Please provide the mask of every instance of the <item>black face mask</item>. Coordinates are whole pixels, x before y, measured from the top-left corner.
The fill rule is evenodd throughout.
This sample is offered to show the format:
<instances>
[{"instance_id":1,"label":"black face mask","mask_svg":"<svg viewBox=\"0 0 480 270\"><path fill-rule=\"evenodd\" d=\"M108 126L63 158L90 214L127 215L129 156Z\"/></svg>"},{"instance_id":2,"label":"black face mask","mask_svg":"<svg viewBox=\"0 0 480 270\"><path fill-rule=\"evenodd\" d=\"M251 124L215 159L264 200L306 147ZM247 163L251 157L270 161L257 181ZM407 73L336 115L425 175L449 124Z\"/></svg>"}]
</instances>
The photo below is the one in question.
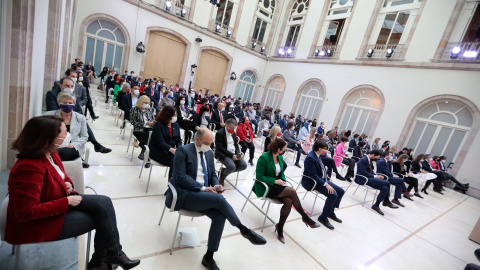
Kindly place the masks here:
<instances>
[{"instance_id":1,"label":"black face mask","mask_svg":"<svg viewBox=\"0 0 480 270\"><path fill-rule=\"evenodd\" d=\"M283 156L285 154L286 150L282 151L284 152L282 152L278 154Z\"/></svg>"}]
</instances>

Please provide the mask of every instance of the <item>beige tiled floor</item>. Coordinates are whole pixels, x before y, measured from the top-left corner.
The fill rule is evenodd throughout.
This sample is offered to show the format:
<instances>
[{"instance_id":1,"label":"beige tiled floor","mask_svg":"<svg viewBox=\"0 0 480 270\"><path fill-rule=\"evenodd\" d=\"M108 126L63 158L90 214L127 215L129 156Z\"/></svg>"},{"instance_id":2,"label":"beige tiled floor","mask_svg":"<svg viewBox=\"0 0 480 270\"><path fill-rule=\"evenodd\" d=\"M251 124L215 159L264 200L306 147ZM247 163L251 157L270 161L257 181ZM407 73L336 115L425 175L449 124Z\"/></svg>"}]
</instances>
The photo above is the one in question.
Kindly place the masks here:
<instances>
[{"instance_id":1,"label":"beige tiled floor","mask_svg":"<svg viewBox=\"0 0 480 270\"><path fill-rule=\"evenodd\" d=\"M285 227L286 245L281 244L273 234L273 223L267 219L264 233L260 232L264 215L250 203L241 211L252 186L254 167L249 166L247 170L240 172L236 188L227 183L225 195L243 223L264 236L268 242L266 246L253 246L241 236L236 228L226 223L219 252L214 256L221 269L422 269L462 269L468 263L477 261L472 253L479 245L467 239L480 214L480 201L448 189L443 196L432 192L423 199L415 198L413 202L404 199L405 208L395 209L383 209L386 216L381 216L370 209L373 193L368 194L367 203L362 207L364 192L361 188L353 195L356 185L352 185L344 197L340 209L335 212L344 222L340 224L332 222L336 229L332 232L324 227L313 229L305 227L298 213L292 211ZM161 225L157 225L164 206L164 193L167 188L164 168L154 167L148 193L145 192L149 171L144 169L141 179L139 175L142 163L137 157L140 151L137 147L132 162L126 152L129 136L129 125L123 141L109 111L104 108L103 97L94 89L99 98L98 106L94 109L102 117L91 125L98 140L114 151L105 155L92 151L90 158L90 168L85 170L86 184L94 187L99 194L110 196L113 200L117 215L118 226L124 251L131 257L143 259L138 269L204 269L200 262L206 248L210 221L207 217L181 218L180 227L197 227L202 247L179 249L177 241L173 256L169 252L178 215L167 211ZM296 189L302 170L292 165L290 157L286 174ZM274 222L278 220L281 206L272 204L268 215ZM305 209L310 212L314 199L313 194L308 194L302 202ZM321 213L324 201L318 198L312 215L315 219ZM252 194L250 202L261 208L264 202ZM231 184L235 183L236 174L231 174L228 179ZM299 197L303 198L305 191L301 186L298 190ZM341 187L346 188L349 182L336 181ZM260 154L260 142L257 142L257 158ZM80 269L83 263L80 259Z\"/></svg>"}]
</instances>

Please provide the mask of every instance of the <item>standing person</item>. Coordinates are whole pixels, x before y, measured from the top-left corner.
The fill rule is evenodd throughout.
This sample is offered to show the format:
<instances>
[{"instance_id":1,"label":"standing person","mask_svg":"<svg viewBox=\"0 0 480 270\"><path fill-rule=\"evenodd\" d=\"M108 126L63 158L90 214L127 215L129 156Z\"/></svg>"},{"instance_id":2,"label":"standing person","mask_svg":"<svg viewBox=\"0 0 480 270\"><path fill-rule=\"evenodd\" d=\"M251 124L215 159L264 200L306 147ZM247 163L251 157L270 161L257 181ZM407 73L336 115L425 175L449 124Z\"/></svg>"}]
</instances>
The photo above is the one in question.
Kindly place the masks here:
<instances>
[{"instance_id":1,"label":"standing person","mask_svg":"<svg viewBox=\"0 0 480 270\"><path fill-rule=\"evenodd\" d=\"M141 150L142 148L140 155L137 157L141 160L145 159L144 158L144 154L146 149L145 146L148 142L149 132L151 132L152 128L155 123L155 114L154 109L150 107L150 99L145 95L140 97L139 97L137 101L131 111L131 117L130 121L134 128L133 135L138 139Z\"/></svg>"},{"instance_id":2,"label":"standing person","mask_svg":"<svg viewBox=\"0 0 480 270\"><path fill-rule=\"evenodd\" d=\"M92 66L90 61L88 61L87 64L84 69L86 73L86 76L89 81L89 83L91 83L93 82L93 78L96 77L95 70L96 69Z\"/></svg>"},{"instance_id":3,"label":"standing person","mask_svg":"<svg viewBox=\"0 0 480 270\"><path fill-rule=\"evenodd\" d=\"M408 160L408 155L402 153L399 157L392 162L393 168L393 173L398 176L403 178L404 180L408 185L406 193L405 192L404 197L408 199L409 197L411 201L411 197L410 192L413 188L415 192L413 195L418 197L420 198L424 198L419 194L418 185L418 179L414 177L413 173L408 173L405 169L405 161ZM408 196L405 195L408 194Z\"/></svg>"},{"instance_id":4,"label":"standing person","mask_svg":"<svg viewBox=\"0 0 480 270\"><path fill-rule=\"evenodd\" d=\"M284 130L287 129L288 115L285 114L281 120L279 121L279 125L281 129L282 132L286 131Z\"/></svg>"},{"instance_id":5,"label":"standing person","mask_svg":"<svg viewBox=\"0 0 480 270\"><path fill-rule=\"evenodd\" d=\"M258 121L256 119L256 111L255 111L253 106L251 106L248 108L247 115L250 121L250 124L255 126L254 133L254 137L256 137L256 135L258 132Z\"/></svg>"},{"instance_id":6,"label":"standing person","mask_svg":"<svg viewBox=\"0 0 480 270\"><path fill-rule=\"evenodd\" d=\"M150 80L149 87L146 88L145 93L150 99L153 103L153 107L155 108L157 115L161 110L160 106L159 108L160 97L160 93L159 91L155 89L155 82L151 81ZM173 102L172 105L165 105L168 106L173 106Z\"/></svg>"},{"instance_id":7,"label":"standing person","mask_svg":"<svg viewBox=\"0 0 480 270\"><path fill-rule=\"evenodd\" d=\"M266 244L266 240L261 236L244 226L239 219L231 206L222 195L223 190L219 183L215 170L214 158L209 146L214 142L214 137L212 132L206 128L202 128L197 131L195 138L195 142L181 147L177 148L174 158L174 172L170 182L175 188L177 195L174 211L182 209L199 212L209 217L212 221L210 228L208 240L208 249L202 260L202 264L209 269L219 269L213 257L214 253L218 251L226 219L231 225L237 227L240 231L241 235L255 245L262 245ZM165 192L166 198L165 203L168 208L172 207L173 195L172 191L170 188Z\"/></svg>"},{"instance_id":8,"label":"standing person","mask_svg":"<svg viewBox=\"0 0 480 270\"><path fill-rule=\"evenodd\" d=\"M297 151L297 155L296 159L295 166L299 168L302 168L300 164L299 163L300 158L302 153L307 154L302 150L301 145L301 140L295 137L294 132L294 123L292 122L288 122L286 130L283 133L282 137L287 143L287 147L292 150Z\"/></svg>"},{"instance_id":9,"label":"standing person","mask_svg":"<svg viewBox=\"0 0 480 270\"><path fill-rule=\"evenodd\" d=\"M345 146L348 141L348 137L343 137L340 139L340 143L336 146L335 151L334 159L337 166L337 167L341 165L339 164L341 163L348 166L347 174L345 176L346 180L350 182L354 175L355 164L355 160L353 159L348 158L345 151Z\"/></svg>"},{"instance_id":10,"label":"standing person","mask_svg":"<svg viewBox=\"0 0 480 270\"><path fill-rule=\"evenodd\" d=\"M245 154L248 147L249 151L249 155L250 157L248 163L253 166L253 162L255 151L255 146L253 142L254 136L248 117L242 117L240 122L237 128L237 135L238 135L240 139L241 151Z\"/></svg>"},{"instance_id":11,"label":"standing person","mask_svg":"<svg viewBox=\"0 0 480 270\"><path fill-rule=\"evenodd\" d=\"M180 95L175 106L177 110L177 123L179 124L180 128L184 129L184 137L185 139L184 144L186 144L190 143L191 135L189 131L195 132L196 131L195 127L196 127L195 123L192 120L192 115L188 109L185 105L185 97Z\"/></svg>"},{"instance_id":12,"label":"standing person","mask_svg":"<svg viewBox=\"0 0 480 270\"><path fill-rule=\"evenodd\" d=\"M302 221L313 229L321 226L310 218L304 211L295 189L286 186L286 179L284 174L285 166L286 165L281 154L288 147L285 141L281 139L275 139L268 145L268 152L265 153L259 158L256 169L256 179L268 185L268 191L263 184L256 182L255 183L252 189L257 197L262 197L266 193L266 197L280 200L283 204L283 205L280 211L280 218L275 227L277 238L280 242L285 243L285 240L283 234L283 228L293 206L302 217Z\"/></svg>"},{"instance_id":13,"label":"standing person","mask_svg":"<svg viewBox=\"0 0 480 270\"><path fill-rule=\"evenodd\" d=\"M12 149L17 151L17 160L9 173L8 187L10 200L8 206L5 232L5 240L9 243L16 245L62 240L82 235L95 229L94 250L90 261L87 265L87 269L111 269L114 263L125 269L131 269L140 264L140 260L130 260L122 250L114 208L110 198L102 195L90 195L78 194L74 189L73 181L67 175L57 152L59 146L69 143L67 127L61 118L54 116L40 116L29 119L18 137L12 144Z\"/></svg>"}]
</instances>

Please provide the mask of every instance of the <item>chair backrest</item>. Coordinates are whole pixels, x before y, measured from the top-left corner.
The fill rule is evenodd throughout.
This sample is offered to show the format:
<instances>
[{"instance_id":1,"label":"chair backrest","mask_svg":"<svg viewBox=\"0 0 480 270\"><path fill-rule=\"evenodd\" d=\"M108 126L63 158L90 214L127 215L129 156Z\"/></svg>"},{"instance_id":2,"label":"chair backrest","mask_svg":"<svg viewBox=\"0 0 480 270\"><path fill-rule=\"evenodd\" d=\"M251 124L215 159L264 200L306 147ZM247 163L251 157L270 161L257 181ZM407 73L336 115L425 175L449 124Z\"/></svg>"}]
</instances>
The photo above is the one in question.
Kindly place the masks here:
<instances>
[{"instance_id":1,"label":"chair backrest","mask_svg":"<svg viewBox=\"0 0 480 270\"><path fill-rule=\"evenodd\" d=\"M170 212L174 212L176 210L174 210L176 205L177 197L177 193L175 188L169 181L168 185L172 193L172 201L170 209Z\"/></svg>"},{"instance_id":2,"label":"chair backrest","mask_svg":"<svg viewBox=\"0 0 480 270\"><path fill-rule=\"evenodd\" d=\"M7 215L7 210L9 201L9 197L7 194L7 196L3 201L0 207L0 240L3 241L4 241L5 236L5 232Z\"/></svg>"},{"instance_id":3,"label":"chair backrest","mask_svg":"<svg viewBox=\"0 0 480 270\"><path fill-rule=\"evenodd\" d=\"M74 186L74 190L79 193L83 195L85 187L84 182L84 176L83 171L82 162L79 158L78 160L70 161L66 161L62 162L65 170L66 175L68 175L72 181Z\"/></svg>"}]
</instances>

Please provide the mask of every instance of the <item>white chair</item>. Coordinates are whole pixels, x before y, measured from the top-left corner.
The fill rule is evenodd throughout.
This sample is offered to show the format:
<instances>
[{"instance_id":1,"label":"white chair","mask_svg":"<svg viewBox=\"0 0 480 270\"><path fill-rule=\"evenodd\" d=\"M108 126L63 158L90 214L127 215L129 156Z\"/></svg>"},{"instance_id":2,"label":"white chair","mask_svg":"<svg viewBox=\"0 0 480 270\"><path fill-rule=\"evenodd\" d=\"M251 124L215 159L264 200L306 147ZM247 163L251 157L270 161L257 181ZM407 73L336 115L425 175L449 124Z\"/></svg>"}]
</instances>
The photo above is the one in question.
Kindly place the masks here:
<instances>
[{"instance_id":1,"label":"white chair","mask_svg":"<svg viewBox=\"0 0 480 270\"><path fill-rule=\"evenodd\" d=\"M90 148L87 143L85 143L84 148L85 148L84 161L84 162L88 163L89 159L90 152Z\"/></svg>"},{"instance_id":2,"label":"white chair","mask_svg":"<svg viewBox=\"0 0 480 270\"><path fill-rule=\"evenodd\" d=\"M356 176L361 177L365 179L365 183L363 185L357 184L357 188L355 190L353 194L354 195L360 186L364 187L365 194L364 199L362 203L362 207L365 204L366 198L370 190L375 190L374 197L372 202L372 206L375 202L375 197L376 199L377 195L378 190L371 187L367 185L368 181L368 178L362 175L358 175L357 173L352 179L352 181L349 185L345 191L346 192L351 185L355 180Z\"/></svg>"},{"instance_id":3,"label":"white chair","mask_svg":"<svg viewBox=\"0 0 480 270\"><path fill-rule=\"evenodd\" d=\"M139 178L141 178L142 172L146 162L148 162L151 164L150 167L149 175L146 189L146 193L148 193L148 190L151 176L153 165L166 168L164 178L165 176L166 178L169 167L155 161L151 159L152 160L149 160L149 156L150 152L149 147L147 144L145 147L146 149L144 155L144 157L141 170L140 173Z\"/></svg>"},{"instance_id":4,"label":"white chair","mask_svg":"<svg viewBox=\"0 0 480 270\"><path fill-rule=\"evenodd\" d=\"M217 160L217 163L221 164L221 165L218 172L217 171L218 177L219 179L221 175L220 174L222 168L226 168L225 167L223 163L220 162L222 161ZM236 180L235 185L236 187L237 185L239 174L239 172L237 172ZM227 181L229 180L224 179Z\"/></svg>"},{"instance_id":5,"label":"white chair","mask_svg":"<svg viewBox=\"0 0 480 270\"><path fill-rule=\"evenodd\" d=\"M312 216L316 202L317 198L319 197L324 200L325 200L321 193L315 189L315 188L318 183L317 181L316 181L312 178L306 175L302 175L302 177L306 177L304 178L310 180L313 182L313 187L309 190L305 190L307 191L304 196L303 199L304 200L306 196L309 192L315 195L315 197L314 202L312 206L312 210L310 212L310 216ZM302 179L300 179L296 190L298 190L298 189L302 182Z\"/></svg>"},{"instance_id":6,"label":"white chair","mask_svg":"<svg viewBox=\"0 0 480 270\"><path fill-rule=\"evenodd\" d=\"M177 237L178 229L181 217L181 216L185 216L192 217L192 220L194 217L198 217L205 216L199 212L194 211L190 211L183 209L179 209L178 212L179 216L178 217L177 223L174 234L170 251L170 255L172 255L176 237ZM173 196L171 205L169 213L170 212L175 212L175 208L177 200L177 194L176 190L172 184L168 182L168 185L171 191ZM165 205L160 218L158 225L160 226L167 206Z\"/></svg>"}]
</instances>

